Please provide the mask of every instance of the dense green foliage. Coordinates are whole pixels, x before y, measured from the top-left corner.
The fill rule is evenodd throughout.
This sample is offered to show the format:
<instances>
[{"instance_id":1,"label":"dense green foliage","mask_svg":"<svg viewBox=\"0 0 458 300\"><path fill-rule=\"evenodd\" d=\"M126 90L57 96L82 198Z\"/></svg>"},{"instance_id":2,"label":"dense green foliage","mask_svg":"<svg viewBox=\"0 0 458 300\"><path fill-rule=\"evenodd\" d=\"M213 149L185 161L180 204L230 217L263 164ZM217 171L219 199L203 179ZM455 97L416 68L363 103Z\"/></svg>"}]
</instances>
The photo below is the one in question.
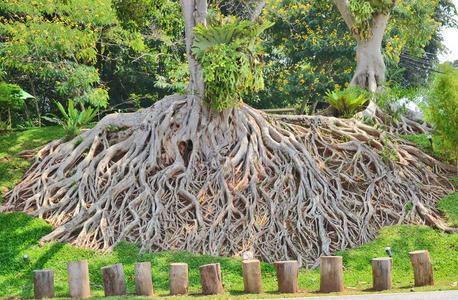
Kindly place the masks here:
<instances>
[{"instance_id":1,"label":"dense green foliage","mask_svg":"<svg viewBox=\"0 0 458 300\"><path fill-rule=\"evenodd\" d=\"M123 262L128 294L133 294L135 290L134 283L134 262L150 261L152 265L153 284L156 294L163 296L168 294L169 282L168 275L170 262L186 262L189 266L189 288L191 292L200 292L199 265L211 263L220 263L226 293L220 297L225 300L229 296L234 299L243 291L243 279L240 258L227 258L204 255L200 256L184 252L165 252L150 254L140 254L138 248L133 245L122 243L111 253L103 254L58 243L48 243L42 246L38 245L38 239L51 231L51 227L40 219L34 219L22 213L0 214L0 296L10 296L31 297L33 293L32 270L52 268L55 272L55 290L57 296L68 296L68 285L66 271L66 262L74 260L88 259L91 285L91 293L95 296L103 296L103 291L100 267ZM395 291L410 288L413 284L413 276L408 251L422 249L427 249L432 257L436 286L428 288L450 288L450 284L456 279L454 275L458 264L457 248L458 242L458 235L447 235L424 226L403 226L388 227L382 230L377 240L366 245L339 253L344 259L344 282L346 287L355 287L358 291L371 287L371 258L385 256L385 247L389 245L392 249L394 262L393 273L393 286ZM274 266L263 263L261 267L264 291L262 298L278 297ZM299 287L308 291L315 291L319 289L319 270L309 270L301 269L299 275ZM27 263L22 260L24 253L31 257ZM239 298L248 298L242 294ZM207 299L217 299L213 296Z\"/></svg>"},{"instance_id":2,"label":"dense green foliage","mask_svg":"<svg viewBox=\"0 0 458 300\"><path fill-rule=\"evenodd\" d=\"M201 64L204 76L205 88L205 94L204 98L211 108L217 111L221 111L232 107L243 100L241 97L249 91L256 92L264 87L262 72L263 62L260 44L257 40L264 30L270 27L272 24L268 22L261 24L254 23L249 21L241 21L234 17L224 17L219 14L216 18L209 21L207 26L200 24L194 29L195 37L192 49L193 57Z\"/></svg>"},{"instance_id":3,"label":"dense green foliage","mask_svg":"<svg viewBox=\"0 0 458 300\"><path fill-rule=\"evenodd\" d=\"M2 200L1 197L6 191L13 188L15 184L19 181L27 169L31 166L31 162L24 159L18 156L18 153L24 150L37 150L49 142L53 140L64 136L64 130L60 127L44 127L42 128L35 128L24 131L12 131L0 133L0 204Z\"/></svg>"},{"instance_id":4,"label":"dense green foliage","mask_svg":"<svg viewBox=\"0 0 458 300\"><path fill-rule=\"evenodd\" d=\"M74 108L73 101L69 99L68 106L68 112L66 112L64 107L60 103L56 102L62 117L59 117L51 113L51 118L47 117L43 117L47 120L58 125L62 126L65 132L65 137L67 140L71 139L79 134L80 129L88 125L94 118L98 112L98 108L94 110L91 106L86 109L83 109L81 112Z\"/></svg>"},{"instance_id":5,"label":"dense green foliage","mask_svg":"<svg viewBox=\"0 0 458 300\"><path fill-rule=\"evenodd\" d=\"M183 91L189 78L183 41L183 23L179 1L169 0L68 0L64 1L32 0L5 0L0 3L0 71L8 82L18 84L33 95L18 112L12 116L13 127L38 125L40 115L58 112L53 100L67 106L67 99L96 106L107 106L100 113L107 113L120 110L133 110L150 105L167 94ZM322 0L273 0L268 2L263 13L264 20L276 23L262 35L262 46L265 50L264 81L265 89L257 94L243 95L244 101L259 108L288 107L301 107L300 112L308 111L308 105L314 113L316 102L321 101L326 90L345 86L350 80L355 64L354 59L356 42L352 33L346 26L332 1ZM449 0L430 1L424 0L406 1L398 1L392 10L383 45L388 77L409 85L424 81L427 76L415 76L424 72L412 72L412 64L428 73L441 46L441 41L436 29L440 24L453 25L454 8ZM419 58L413 58L415 62L407 55L421 54L423 48L427 51L427 65ZM221 6L222 13L232 12L226 1L210 1ZM368 2L377 12L379 0L358 2ZM236 54L225 45L224 53ZM237 8L240 1L229 1Z\"/></svg>"},{"instance_id":6,"label":"dense green foliage","mask_svg":"<svg viewBox=\"0 0 458 300\"><path fill-rule=\"evenodd\" d=\"M441 73L437 74L433 81L426 110L425 110L427 120L431 122L435 131L442 137L443 141L442 145L444 149L448 149L458 159L458 70L450 65L448 64L442 64L439 69Z\"/></svg>"},{"instance_id":7,"label":"dense green foliage","mask_svg":"<svg viewBox=\"0 0 458 300\"><path fill-rule=\"evenodd\" d=\"M363 40L367 40L371 38L371 22L375 14L387 14L395 4L396 0L349 0L349 6L350 10L355 19L354 24L353 32L357 35Z\"/></svg>"},{"instance_id":8,"label":"dense green foliage","mask_svg":"<svg viewBox=\"0 0 458 300\"><path fill-rule=\"evenodd\" d=\"M304 107L309 105L313 114L316 103L321 101L327 89L344 88L350 82L355 66L355 58L356 40L353 34L347 27L333 2L324 0L275 0L268 2L264 12L264 18L275 23L266 33L264 45L266 55L265 82L266 88L257 95L247 98L247 102L256 107L265 108L293 106L301 107L301 111L305 111ZM414 0L416 1L397 1L396 6L392 9L382 45L382 52L387 68L387 81L395 80L405 85L416 85L425 80L428 69L423 70L423 58L410 58L410 56L419 55L426 49L429 62L433 62L441 40L436 37L439 22L447 23L448 17L441 12L454 5L448 1ZM422 67L422 72L411 72L414 67ZM399 64L400 59L408 57L407 63ZM424 74L416 77L412 74ZM407 75L410 81L404 80Z\"/></svg>"},{"instance_id":9,"label":"dense green foliage","mask_svg":"<svg viewBox=\"0 0 458 300\"><path fill-rule=\"evenodd\" d=\"M447 222L448 222L449 226L458 227L458 192L455 192L455 193L439 201L437 205L438 209L442 211Z\"/></svg>"},{"instance_id":10,"label":"dense green foliage","mask_svg":"<svg viewBox=\"0 0 458 300\"><path fill-rule=\"evenodd\" d=\"M0 81L0 130L2 121L1 116L4 111L6 111L8 116L8 126L10 129L12 125L11 116L11 112L17 110L21 108L23 104L23 100L21 96L22 89L18 86L13 84L8 84Z\"/></svg>"},{"instance_id":11,"label":"dense green foliage","mask_svg":"<svg viewBox=\"0 0 458 300\"><path fill-rule=\"evenodd\" d=\"M346 117L352 117L358 110L362 110L364 106L370 99L370 94L366 93L357 87L350 87L343 90L337 89L333 91L328 90L324 99L327 102L337 110L341 116Z\"/></svg>"}]
</instances>

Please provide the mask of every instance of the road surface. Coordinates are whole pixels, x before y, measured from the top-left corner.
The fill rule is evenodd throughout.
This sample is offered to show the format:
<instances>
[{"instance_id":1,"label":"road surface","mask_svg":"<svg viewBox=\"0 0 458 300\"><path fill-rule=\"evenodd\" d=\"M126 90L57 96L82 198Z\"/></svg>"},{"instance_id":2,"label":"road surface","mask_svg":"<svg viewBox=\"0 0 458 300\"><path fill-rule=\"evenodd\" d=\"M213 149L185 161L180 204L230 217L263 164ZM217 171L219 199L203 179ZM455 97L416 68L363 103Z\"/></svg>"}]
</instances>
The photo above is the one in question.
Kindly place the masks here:
<instances>
[{"instance_id":1,"label":"road surface","mask_svg":"<svg viewBox=\"0 0 458 300\"><path fill-rule=\"evenodd\" d=\"M297 298L288 298L268 299L271 300L286 300L284 299L293 300L354 300L458 300L458 290L453 290L451 291L444 291L422 292L399 293L389 294L372 294L356 295L334 296L307 297Z\"/></svg>"}]
</instances>

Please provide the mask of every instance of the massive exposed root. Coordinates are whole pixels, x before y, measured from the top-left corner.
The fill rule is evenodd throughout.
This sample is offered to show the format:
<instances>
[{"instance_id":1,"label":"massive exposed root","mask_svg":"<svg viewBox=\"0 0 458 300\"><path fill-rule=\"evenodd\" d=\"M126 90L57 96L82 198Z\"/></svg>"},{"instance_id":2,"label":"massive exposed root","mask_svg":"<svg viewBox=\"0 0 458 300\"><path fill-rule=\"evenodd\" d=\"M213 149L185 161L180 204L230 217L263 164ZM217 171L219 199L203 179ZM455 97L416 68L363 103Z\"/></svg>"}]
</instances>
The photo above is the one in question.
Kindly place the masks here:
<instances>
[{"instance_id":1,"label":"massive exposed root","mask_svg":"<svg viewBox=\"0 0 458 300\"><path fill-rule=\"evenodd\" d=\"M398 223L428 223L447 230L453 230L443 225L434 207L437 200L454 189L445 178L449 172L456 172L452 166L441 164L404 141L355 119L346 120L320 116L270 116L244 105L223 114L211 113L195 96L170 96L141 112L107 116L95 127L69 142L54 141L40 151L34 164L22 180L6 197L7 201L0 211L23 211L47 220L56 228L41 241L56 240L94 249L109 249L123 240L140 244L143 251L180 250L219 255L233 255L250 249L265 261L295 257L306 265L313 266L320 255L365 243L374 238L380 227Z\"/></svg>"}]
</instances>

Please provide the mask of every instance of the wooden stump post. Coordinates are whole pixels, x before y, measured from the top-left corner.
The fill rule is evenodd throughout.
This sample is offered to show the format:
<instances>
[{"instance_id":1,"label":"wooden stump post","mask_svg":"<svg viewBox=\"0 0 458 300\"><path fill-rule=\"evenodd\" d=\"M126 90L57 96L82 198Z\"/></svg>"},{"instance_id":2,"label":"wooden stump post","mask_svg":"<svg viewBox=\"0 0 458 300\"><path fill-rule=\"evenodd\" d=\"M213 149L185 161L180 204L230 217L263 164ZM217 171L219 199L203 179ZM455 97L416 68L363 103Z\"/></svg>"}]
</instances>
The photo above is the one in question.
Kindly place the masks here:
<instances>
[{"instance_id":1,"label":"wooden stump post","mask_svg":"<svg viewBox=\"0 0 458 300\"><path fill-rule=\"evenodd\" d=\"M219 294L223 293L222 277L221 276L220 264L219 263L215 264L210 264L204 265L199 268L200 272L202 288L202 293L205 295L212 295Z\"/></svg>"},{"instance_id":2,"label":"wooden stump post","mask_svg":"<svg viewBox=\"0 0 458 300\"><path fill-rule=\"evenodd\" d=\"M340 292L344 290L343 277L343 265L341 256L320 256L320 291L324 293L335 292Z\"/></svg>"},{"instance_id":3,"label":"wooden stump post","mask_svg":"<svg viewBox=\"0 0 458 300\"><path fill-rule=\"evenodd\" d=\"M263 293L261 273L260 262L259 260L246 260L242 262L242 267L244 283L244 290L246 293L259 294Z\"/></svg>"},{"instance_id":4,"label":"wooden stump post","mask_svg":"<svg viewBox=\"0 0 458 300\"><path fill-rule=\"evenodd\" d=\"M69 288L70 297L75 298L90 298L90 285L89 281L88 260L82 260L80 261L73 261L67 263L67 268Z\"/></svg>"},{"instance_id":5,"label":"wooden stump post","mask_svg":"<svg viewBox=\"0 0 458 300\"><path fill-rule=\"evenodd\" d=\"M35 299L48 298L54 298L54 271L50 269L46 270L37 270L33 271L34 291L34 295Z\"/></svg>"},{"instance_id":6,"label":"wooden stump post","mask_svg":"<svg viewBox=\"0 0 458 300\"><path fill-rule=\"evenodd\" d=\"M427 250L421 250L417 251L409 252L410 257L414 272L415 286L434 285L433 273L431 260L429 254Z\"/></svg>"},{"instance_id":7,"label":"wooden stump post","mask_svg":"<svg viewBox=\"0 0 458 300\"><path fill-rule=\"evenodd\" d=\"M124 278L123 265L121 264L117 264L108 266L101 268L102 275L104 288L105 296L119 296L126 295L126 287Z\"/></svg>"},{"instance_id":8,"label":"wooden stump post","mask_svg":"<svg viewBox=\"0 0 458 300\"><path fill-rule=\"evenodd\" d=\"M149 262L142 262L140 263L135 263L135 285L136 295L141 296L149 296L153 295L153 287L151 271L151 263Z\"/></svg>"},{"instance_id":9,"label":"wooden stump post","mask_svg":"<svg viewBox=\"0 0 458 300\"><path fill-rule=\"evenodd\" d=\"M388 257L384 258L375 258L372 260L373 280L373 289L377 291L387 290L391 289L392 285L392 259Z\"/></svg>"},{"instance_id":10,"label":"wooden stump post","mask_svg":"<svg viewBox=\"0 0 458 300\"><path fill-rule=\"evenodd\" d=\"M278 291L281 293L296 293L298 289L298 261L278 261L273 263L276 270L278 285Z\"/></svg>"},{"instance_id":11,"label":"wooden stump post","mask_svg":"<svg viewBox=\"0 0 458 300\"><path fill-rule=\"evenodd\" d=\"M170 294L173 295L184 295L188 293L188 264L184 263L174 263L170 264Z\"/></svg>"}]
</instances>

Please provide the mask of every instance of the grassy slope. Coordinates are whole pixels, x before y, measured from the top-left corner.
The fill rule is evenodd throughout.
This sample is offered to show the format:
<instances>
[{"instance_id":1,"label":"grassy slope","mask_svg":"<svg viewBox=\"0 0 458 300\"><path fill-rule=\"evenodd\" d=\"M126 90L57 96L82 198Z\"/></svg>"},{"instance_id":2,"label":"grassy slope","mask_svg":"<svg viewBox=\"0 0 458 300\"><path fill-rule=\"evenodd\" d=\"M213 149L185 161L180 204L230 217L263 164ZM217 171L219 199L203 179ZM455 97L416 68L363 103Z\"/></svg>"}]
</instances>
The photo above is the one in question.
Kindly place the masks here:
<instances>
[{"instance_id":1,"label":"grassy slope","mask_svg":"<svg viewBox=\"0 0 458 300\"><path fill-rule=\"evenodd\" d=\"M7 189L11 189L22 177L26 169L30 167L32 163L17 156L18 153L24 150L29 150L41 147L45 144L64 135L63 129L60 127L44 127L40 128L35 128L24 131L16 131L5 133L0 133L0 204L2 200L2 196Z\"/></svg>"},{"instance_id":2,"label":"grassy slope","mask_svg":"<svg viewBox=\"0 0 458 300\"><path fill-rule=\"evenodd\" d=\"M198 292L200 288L199 265L217 262L221 263L223 278L227 293L232 294L231 298L255 298L260 296L240 295L243 288L240 259L205 256L199 256L184 252L165 252L153 254L140 254L135 246L121 243L112 253L104 254L77 248L67 244L51 243L39 246L38 241L40 237L51 231L51 227L42 220L32 218L22 213L0 214L0 296L15 296L30 297L33 293L31 273L35 269L51 268L55 270L56 296L68 296L66 269L66 262L81 259L89 259L92 295L103 296L100 267L115 263L123 263L130 295L134 292L134 262L139 261L151 261L153 268L153 283L157 294L164 295L168 294L168 264L172 262L185 262L189 263L190 292ZM458 280L458 235L447 235L423 226L394 226L383 229L377 240L363 246L340 253L344 258L344 274L345 286L353 292L368 289L371 285L371 261L372 257L385 256L384 248L390 245L394 254L393 285L396 290L409 291L413 283L413 276L407 251L425 249L430 251L435 269L436 288L451 288L451 284ZM20 151L41 146L53 139L63 135L63 131L55 126L19 132L14 132L0 135L0 187L12 188L31 163L16 156ZM319 270L301 270L299 277L299 288L309 291L319 290ZM274 268L269 264L262 264L263 281L266 297L274 297L277 287ZM456 222L458 202L456 194L441 201L442 207L450 217L450 222ZM22 261L22 254L30 255L30 260L26 263ZM433 289L429 287L415 290ZM227 294L220 298L227 299ZM218 299L213 296L208 299Z\"/></svg>"},{"instance_id":3,"label":"grassy slope","mask_svg":"<svg viewBox=\"0 0 458 300\"><path fill-rule=\"evenodd\" d=\"M100 267L116 263L123 263L129 295L134 293L134 262L151 261L153 270L153 284L157 294L165 296L168 292L168 265L172 262L187 262L189 266L190 292L200 292L200 279L197 266L209 263L221 263L224 284L228 293L236 297L243 289L243 282L240 259L195 255L185 252L165 252L150 254L140 254L137 247L126 243L120 245L111 253L105 254L74 247L68 244L50 243L40 246L37 239L51 231L51 227L40 219L34 219L22 213L0 214L0 296L14 296L29 297L33 295L33 288L31 274L33 270L51 268L55 270L55 287L57 296L68 296L66 262L74 260L88 259L92 286L92 295L101 297L103 293ZM383 229L377 240L360 247L339 253L343 256L345 269L344 274L345 287L362 291L371 287L371 258L385 256L384 250L386 246L391 246L394 257L393 284L395 289L410 289L413 283L413 274L411 269L408 251L426 249L430 252L433 262L436 287L451 288L451 284L458 280L458 235L444 234L425 226L416 226L398 225ZM301 269L299 277L299 287L310 292L319 290L319 270L309 270ZM262 264L263 282L267 298L273 296L277 288L274 267L269 264ZM25 254L30 256L29 262L24 262L21 257Z\"/></svg>"}]
</instances>

